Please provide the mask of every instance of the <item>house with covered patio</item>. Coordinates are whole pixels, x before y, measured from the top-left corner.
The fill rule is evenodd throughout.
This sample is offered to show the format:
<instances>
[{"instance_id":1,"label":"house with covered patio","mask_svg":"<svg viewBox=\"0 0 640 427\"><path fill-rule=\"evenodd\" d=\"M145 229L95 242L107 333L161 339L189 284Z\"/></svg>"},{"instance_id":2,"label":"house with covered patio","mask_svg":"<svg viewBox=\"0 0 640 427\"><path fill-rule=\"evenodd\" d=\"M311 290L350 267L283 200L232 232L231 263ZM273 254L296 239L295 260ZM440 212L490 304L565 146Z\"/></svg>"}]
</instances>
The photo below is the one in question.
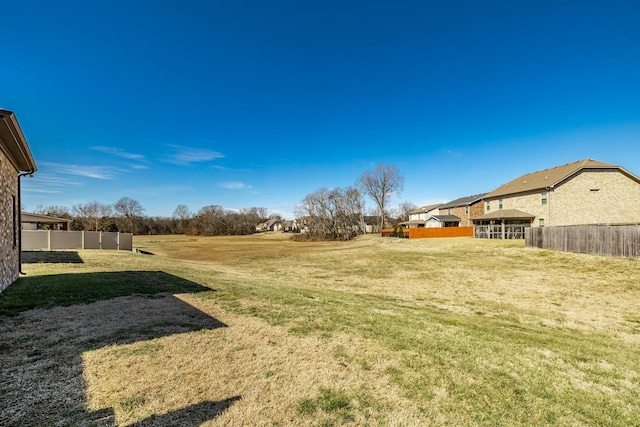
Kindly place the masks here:
<instances>
[{"instance_id":1,"label":"house with covered patio","mask_svg":"<svg viewBox=\"0 0 640 427\"><path fill-rule=\"evenodd\" d=\"M632 173L619 166L590 159L584 159L579 161L523 175L495 189L484 196L484 214L472 217L475 237L492 238L524 238L524 227L530 226L535 227L592 224L640 224L640 178Z\"/></svg>"}]
</instances>

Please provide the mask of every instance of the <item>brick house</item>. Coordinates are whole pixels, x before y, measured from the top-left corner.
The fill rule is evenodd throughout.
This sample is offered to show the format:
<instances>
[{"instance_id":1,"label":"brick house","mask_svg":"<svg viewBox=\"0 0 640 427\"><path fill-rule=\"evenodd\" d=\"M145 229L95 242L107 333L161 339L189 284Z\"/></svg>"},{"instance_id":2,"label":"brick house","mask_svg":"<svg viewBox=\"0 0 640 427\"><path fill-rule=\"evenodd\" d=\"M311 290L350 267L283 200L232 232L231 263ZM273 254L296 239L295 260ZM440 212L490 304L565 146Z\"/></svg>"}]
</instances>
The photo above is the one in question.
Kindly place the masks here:
<instances>
[{"instance_id":1,"label":"brick house","mask_svg":"<svg viewBox=\"0 0 640 427\"><path fill-rule=\"evenodd\" d=\"M398 224L402 227L409 228L418 228L425 227L429 219L434 215L438 215L439 212L438 209L441 203L430 205L422 206L413 210L409 212L409 220Z\"/></svg>"},{"instance_id":2,"label":"brick house","mask_svg":"<svg viewBox=\"0 0 640 427\"><path fill-rule=\"evenodd\" d=\"M477 237L506 238L522 238L520 231L525 225L534 227L591 224L633 224L640 223L640 178L622 167L590 159L586 159L575 162L523 175L484 195L484 214L472 217Z\"/></svg>"},{"instance_id":3,"label":"brick house","mask_svg":"<svg viewBox=\"0 0 640 427\"><path fill-rule=\"evenodd\" d=\"M36 170L36 165L21 129L13 112L0 109L0 292L19 278L21 257L20 232L20 182L21 176L33 174Z\"/></svg>"},{"instance_id":4,"label":"brick house","mask_svg":"<svg viewBox=\"0 0 640 427\"><path fill-rule=\"evenodd\" d=\"M473 225L472 218L484 214L484 210L483 197L487 194L485 193L459 198L439 206L439 215L453 215L459 218L460 220L459 226L467 227Z\"/></svg>"}]
</instances>

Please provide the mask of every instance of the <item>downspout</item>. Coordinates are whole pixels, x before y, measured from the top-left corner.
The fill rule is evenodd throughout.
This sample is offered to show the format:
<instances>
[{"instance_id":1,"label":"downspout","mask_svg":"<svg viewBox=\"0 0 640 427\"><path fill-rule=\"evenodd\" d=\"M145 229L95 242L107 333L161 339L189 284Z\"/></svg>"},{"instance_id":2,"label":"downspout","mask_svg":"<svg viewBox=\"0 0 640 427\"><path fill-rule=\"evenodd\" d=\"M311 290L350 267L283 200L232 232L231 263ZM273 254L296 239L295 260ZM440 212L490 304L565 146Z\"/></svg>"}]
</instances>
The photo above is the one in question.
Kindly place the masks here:
<instances>
[{"instance_id":1,"label":"downspout","mask_svg":"<svg viewBox=\"0 0 640 427\"><path fill-rule=\"evenodd\" d=\"M552 226L553 224L551 216L551 199L552 187L547 187L546 192L547 190L547 200L548 216L547 214L548 219L548 223Z\"/></svg>"},{"instance_id":2,"label":"downspout","mask_svg":"<svg viewBox=\"0 0 640 427\"><path fill-rule=\"evenodd\" d=\"M18 216L19 220L17 224L17 230L13 232L20 233L18 240L18 254L19 270L19 274L25 275L22 269L22 242L21 229L22 231L21 216L22 209L21 200L21 177L26 176L33 176L34 171L36 170L32 170L28 172L19 173L17 181L17 198L18 202L17 204Z\"/></svg>"}]
</instances>

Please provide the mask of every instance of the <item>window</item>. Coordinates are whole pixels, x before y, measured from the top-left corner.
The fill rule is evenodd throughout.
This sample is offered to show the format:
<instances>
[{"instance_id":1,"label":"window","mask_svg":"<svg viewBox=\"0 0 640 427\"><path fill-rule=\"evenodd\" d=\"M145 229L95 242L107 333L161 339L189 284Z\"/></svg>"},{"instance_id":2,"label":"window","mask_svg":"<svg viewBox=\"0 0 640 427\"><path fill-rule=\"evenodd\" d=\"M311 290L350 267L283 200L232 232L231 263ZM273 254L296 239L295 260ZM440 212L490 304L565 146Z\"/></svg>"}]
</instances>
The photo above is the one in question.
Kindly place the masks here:
<instances>
[{"instance_id":1,"label":"window","mask_svg":"<svg viewBox=\"0 0 640 427\"><path fill-rule=\"evenodd\" d=\"M545 225L545 220L543 218L539 218L538 223L539 227L544 227Z\"/></svg>"},{"instance_id":2,"label":"window","mask_svg":"<svg viewBox=\"0 0 640 427\"><path fill-rule=\"evenodd\" d=\"M590 189L590 192L595 193L599 191L601 189Z\"/></svg>"},{"instance_id":3,"label":"window","mask_svg":"<svg viewBox=\"0 0 640 427\"><path fill-rule=\"evenodd\" d=\"M541 195L541 203L542 205L546 205L547 203L547 196L548 198L547 192L542 192Z\"/></svg>"},{"instance_id":4,"label":"window","mask_svg":"<svg viewBox=\"0 0 640 427\"><path fill-rule=\"evenodd\" d=\"M465 209L465 214L468 215L469 213L469 206L466 206Z\"/></svg>"},{"instance_id":5,"label":"window","mask_svg":"<svg viewBox=\"0 0 640 427\"><path fill-rule=\"evenodd\" d=\"M490 201L488 201L487 200L485 209L487 212L490 211Z\"/></svg>"},{"instance_id":6,"label":"window","mask_svg":"<svg viewBox=\"0 0 640 427\"><path fill-rule=\"evenodd\" d=\"M499 209L503 209L503 199L499 199Z\"/></svg>"}]
</instances>

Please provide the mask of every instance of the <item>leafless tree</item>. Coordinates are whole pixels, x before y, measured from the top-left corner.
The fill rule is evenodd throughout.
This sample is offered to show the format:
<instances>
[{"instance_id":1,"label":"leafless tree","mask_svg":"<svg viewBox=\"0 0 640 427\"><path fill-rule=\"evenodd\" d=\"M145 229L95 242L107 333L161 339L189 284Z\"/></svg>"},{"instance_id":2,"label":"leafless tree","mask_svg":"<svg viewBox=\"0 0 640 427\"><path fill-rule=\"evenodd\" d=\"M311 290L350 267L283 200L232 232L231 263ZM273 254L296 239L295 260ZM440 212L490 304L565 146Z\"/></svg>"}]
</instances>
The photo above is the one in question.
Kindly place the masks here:
<instances>
[{"instance_id":1,"label":"leafless tree","mask_svg":"<svg viewBox=\"0 0 640 427\"><path fill-rule=\"evenodd\" d=\"M144 208L142 206L137 200L126 197L122 197L115 203L113 207L120 219L120 224L118 225L119 231L134 233L136 220L142 216L144 212Z\"/></svg>"},{"instance_id":2,"label":"leafless tree","mask_svg":"<svg viewBox=\"0 0 640 427\"><path fill-rule=\"evenodd\" d=\"M311 238L339 240L348 240L363 232L364 228L362 217L363 204L361 195L357 189L349 187L345 189L338 188L331 190L322 188L306 196L298 208L298 215L301 219L303 227Z\"/></svg>"},{"instance_id":3,"label":"leafless tree","mask_svg":"<svg viewBox=\"0 0 640 427\"><path fill-rule=\"evenodd\" d=\"M64 206L50 205L48 206L38 205L33 213L55 217L62 218L71 218L71 216L68 208Z\"/></svg>"},{"instance_id":4,"label":"leafless tree","mask_svg":"<svg viewBox=\"0 0 640 427\"><path fill-rule=\"evenodd\" d=\"M222 207L218 205L209 205L201 208L196 216L198 229L201 234L210 235L221 235L226 234L226 224L224 216L224 211Z\"/></svg>"},{"instance_id":5,"label":"leafless tree","mask_svg":"<svg viewBox=\"0 0 640 427\"><path fill-rule=\"evenodd\" d=\"M77 204L72 206L72 210L77 219L81 221L85 230L92 231L99 231L99 221L102 216L103 209L103 205L96 201L92 201L84 204Z\"/></svg>"},{"instance_id":6,"label":"leafless tree","mask_svg":"<svg viewBox=\"0 0 640 427\"><path fill-rule=\"evenodd\" d=\"M178 233L184 233L187 229L189 227L189 223L193 215L186 204L179 204L176 208L173 213L173 218L177 225L176 229Z\"/></svg>"},{"instance_id":7,"label":"leafless tree","mask_svg":"<svg viewBox=\"0 0 640 427\"><path fill-rule=\"evenodd\" d=\"M408 221L410 212L416 209L417 207L416 205L410 202L406 201L402 203L401 203L398 208L398 219L401 221Z\"/></svg>"},{"instance_id":8,"label":"leafless tree","mask_svg":"<svg viewBox=\"0 0 640 427\"><path fill-rule=\"evenodd\" d=\"M400 194L404 187L404 176L395 165L387 165L380 163L375 170L368 170L364 171L357 181L357 185L360 190L374 201L377 207L380 220L380 228L384 228L385 209L392 194Z\"/></svg>"}]
</instances>

